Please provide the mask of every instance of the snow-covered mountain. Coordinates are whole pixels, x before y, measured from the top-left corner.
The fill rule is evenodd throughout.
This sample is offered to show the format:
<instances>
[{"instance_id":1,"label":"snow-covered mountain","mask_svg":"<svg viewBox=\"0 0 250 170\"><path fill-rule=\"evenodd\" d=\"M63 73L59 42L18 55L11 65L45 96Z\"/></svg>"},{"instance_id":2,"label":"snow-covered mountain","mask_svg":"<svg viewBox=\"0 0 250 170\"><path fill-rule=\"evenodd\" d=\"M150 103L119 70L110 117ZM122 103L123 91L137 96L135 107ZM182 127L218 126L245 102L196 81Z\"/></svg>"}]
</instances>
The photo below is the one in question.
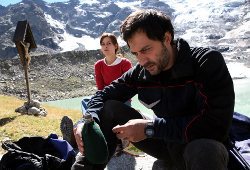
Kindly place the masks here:
<instances>
[{"instance_id":1,"label":"snow-covered mountain","mask_svg":"<svg viewBox=\"0 0 250 170\"><path fill-rule=\"evenodd\" d=\"M180 37L184 38L193 46L208 46L218 49L231 59L250 60L250 0L221 0L217 1L211 0L204 1L186 0L140 0L136 1L132 0L70 0L67 2L47 3L42 0L23 0L22 2L4 7L0 5L0 58L11 58L17 56L17 52L15 45L12 41L17 22L23 20L28 20L38 47L35 51L37 53L52 53L75 50L91 50L99 48L99 36L104 32L112 32L120 37L119 28L122 21L133 11L139 8L152 8L164 11L173 18L173 23L175 27L176 38ZM119 38L120 46L126 44Z\"/></svg>"}]
</instances>

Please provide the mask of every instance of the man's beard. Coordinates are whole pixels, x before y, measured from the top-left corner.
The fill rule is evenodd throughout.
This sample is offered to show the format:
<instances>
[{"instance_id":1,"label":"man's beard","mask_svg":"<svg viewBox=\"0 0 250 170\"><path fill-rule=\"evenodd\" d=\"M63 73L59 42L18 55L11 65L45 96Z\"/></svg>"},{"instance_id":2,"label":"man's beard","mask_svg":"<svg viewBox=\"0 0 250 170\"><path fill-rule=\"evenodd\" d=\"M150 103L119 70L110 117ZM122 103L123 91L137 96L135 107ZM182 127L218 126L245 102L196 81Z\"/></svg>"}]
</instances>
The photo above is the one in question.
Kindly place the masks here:
<instances>
[{"instance_id":1,"label":"man's beard","mask_svg":"<svg viewBox=\"0 0 250 170\"><path fill-rule=\"evenodd\" d=\"M158 61L156 62L150 62L146 63L145 67L146 66L148 66L153 64L153 65L157 67L155 71L154 72L150 72L151 75L156 75L160 73L160 72L165 70L169 62L169 60L168 51L166 47L162 44L162 49L159 55L157 55L158 57Z\"/></svg>"},{"instance_id":2,"label":"man's beard","mask_svg":"<svg viewBox=\"0 0 250 170\"><path fill-rule=\"evenodd\" d=\"M163 45L161 46L163 47L160 55L161 56L159 60L159 64L158 68L159 72L164 71L166 68L169 62L169 56L167 48Z\"/></svg>"}]
</instances>

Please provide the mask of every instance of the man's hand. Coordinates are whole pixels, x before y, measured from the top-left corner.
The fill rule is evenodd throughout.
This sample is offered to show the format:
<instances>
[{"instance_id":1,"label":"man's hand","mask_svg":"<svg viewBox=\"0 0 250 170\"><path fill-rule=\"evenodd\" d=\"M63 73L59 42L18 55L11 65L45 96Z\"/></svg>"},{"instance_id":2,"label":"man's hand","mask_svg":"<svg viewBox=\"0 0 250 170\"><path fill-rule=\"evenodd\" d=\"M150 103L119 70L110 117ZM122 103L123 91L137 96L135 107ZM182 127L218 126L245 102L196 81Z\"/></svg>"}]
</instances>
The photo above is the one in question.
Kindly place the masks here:
<instances>
[{"instance_id":1,"label":"man's hand","mask_svg":"<svg viewBox=\"0 0 250 170\"><path fill-rule=\"evenodd\" d=\"M150 120L140 119L131 119L133 120L129 120L126 124L122 125L118 125L116 126L112 129L114 133L116 133L117 138L124 140L128 140L132 142L138 142L142 140L146 139L146 137L144 133L144 130L147 124Z\"/></svg>"},{"instance_id":2,"label":"man's hand","mask_svg":"<svg viewBox=\"0 0 250 170\"><path fill-rule=\"evenodd\" d=\"M81 123L77 124L77 126L73 129L74 133L74 134L76 141L79 151L83 156L84 154L84 145L82 139L82 131L84 123Z\"/></svg>"}]
</instances>

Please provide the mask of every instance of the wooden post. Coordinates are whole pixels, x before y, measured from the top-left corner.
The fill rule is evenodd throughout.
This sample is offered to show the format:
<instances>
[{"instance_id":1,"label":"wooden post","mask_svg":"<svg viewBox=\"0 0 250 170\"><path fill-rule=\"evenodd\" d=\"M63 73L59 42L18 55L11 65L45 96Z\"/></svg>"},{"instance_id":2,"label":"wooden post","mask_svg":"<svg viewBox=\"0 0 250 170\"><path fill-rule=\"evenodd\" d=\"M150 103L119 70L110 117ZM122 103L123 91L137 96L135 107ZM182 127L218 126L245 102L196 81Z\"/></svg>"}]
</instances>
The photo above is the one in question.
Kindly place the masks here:
<instances>
[{"instance_id":1,"label":"wooden post","mask_svg":"<svg viewBox=\"0 0 250 170\"><path fill-rule=\"evenodd\" d=\"M31 29L27 20L23 21L18 21L14 36L13 40L16 45L21 62L22 66L23 65L26 83L27 90L28 104L30 103L31 99L31 95L29 83L29 76L28 71L31 58L29 54L30 49L32 48L36 48L36 44L33 37Z\"/></svg>"}]
</instances>

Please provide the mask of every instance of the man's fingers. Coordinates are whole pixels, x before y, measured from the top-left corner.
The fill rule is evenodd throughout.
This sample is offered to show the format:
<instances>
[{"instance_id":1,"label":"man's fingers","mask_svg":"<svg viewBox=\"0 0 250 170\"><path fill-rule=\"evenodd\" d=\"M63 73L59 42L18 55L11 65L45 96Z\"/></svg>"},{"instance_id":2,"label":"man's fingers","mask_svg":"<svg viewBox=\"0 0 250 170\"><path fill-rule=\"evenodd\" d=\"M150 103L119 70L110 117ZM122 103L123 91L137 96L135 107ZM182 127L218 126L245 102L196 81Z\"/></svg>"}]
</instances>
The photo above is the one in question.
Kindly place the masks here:
<instances>
[{"instance_id":1,"label":"man's fingers","mask_svg":"<svg viewBox=\"0 0 250 170\"><path fill-rule=\"evenodd\" d=\"M77 145L79 150L83 155L84 153L84 145L82 139L78 136L80 135L77 135L76 140Z\"/></svg>"},{"instance_id":2,"label":"man's fingers","mask_svg":"<svg viewBox=\"0 0 250 170\"><path fill-rule=\"evenodd\" d=\"M122 125L119 125L115 126L112 130L114 133L118 134L119 133L123 133L124 131L124 127Z\"/></svg>"},{"instance_id":3,"label":"man's fingers","mask_svg":"<svg viewBox=\"0 0 250 170\"><path fill-rule=\"evenodd\" d=\"M82 122L80 125L79 123L75 129L74 127L74 134L78 148L81 153L84 154L84 145L82 139L82 133L81 135L82 129L84 124Z\"/></svg>"},{"instance_id":4,"label":"man's fingers","mask_svg":"<svg viewBox=\"0 0 250 170\"><path fill-rule=\"evenodd\" d=\"M126 140L127 138L128 137L124 134L126 133L117 133L116 135L118 139Z\"/></svg>"}]
</instances>

